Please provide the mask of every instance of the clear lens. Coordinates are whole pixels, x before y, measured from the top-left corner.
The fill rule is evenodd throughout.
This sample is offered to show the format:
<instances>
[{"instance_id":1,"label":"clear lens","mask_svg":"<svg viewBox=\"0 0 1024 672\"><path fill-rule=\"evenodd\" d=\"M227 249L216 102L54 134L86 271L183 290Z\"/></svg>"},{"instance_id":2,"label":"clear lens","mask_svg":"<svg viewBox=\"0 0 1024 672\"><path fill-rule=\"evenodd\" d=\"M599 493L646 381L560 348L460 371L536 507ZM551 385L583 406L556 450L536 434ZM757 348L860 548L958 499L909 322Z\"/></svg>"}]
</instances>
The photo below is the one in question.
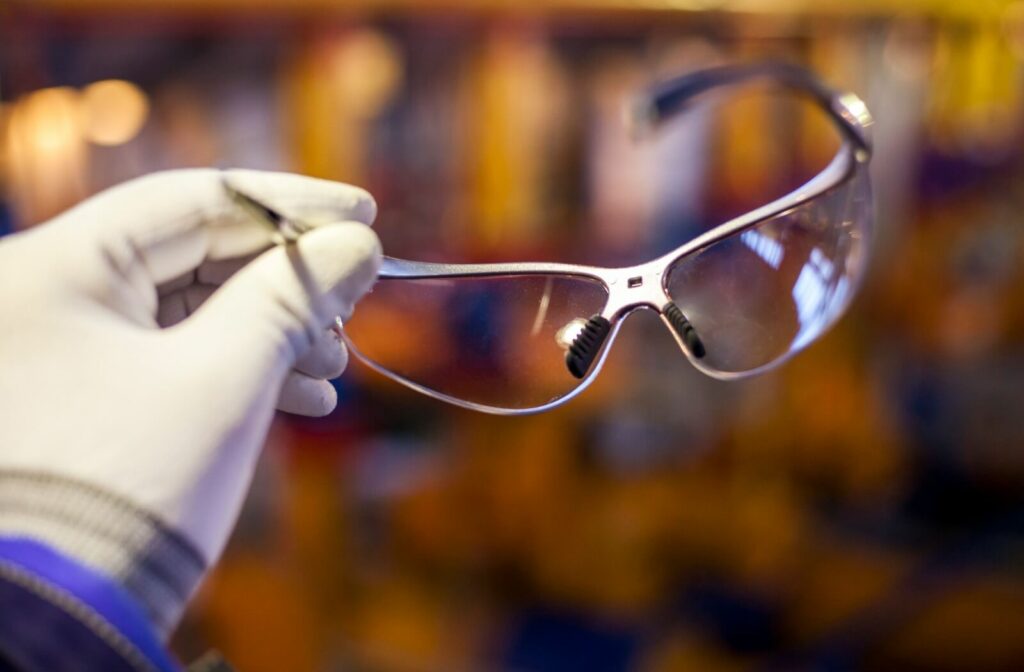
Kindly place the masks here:
<instances>
[{"instance_id":1,"label":"clear lens","mask_svg":"<svg viewBox=\"0 0 1024 672\"><path fill-rule=\"evenodd\" d=\"M850 301L865 270L872 223L870 188L866 171L862 166L850 180L819 198L678 260L670 270L667 287L670 296L694 327L707 352L697 365L713 373L736 374L752 372L777 362L809 344L838 318Z\"/></svg>"},{"instance_id":2,"label":"clear lens","mask_svg":"<svg viewBox=\"0 0 1024 672\"><path fill-rule=\"evenodd\" d=\"M501 409L516 410L536 408L566 396L582 384L567 369L564 355L576 334L591 316L601 312L608 296L602 283L577 276L520 275L489 277L459 277L435 279L382 279L361 302L344 330L355 353L393 377L456 399Z\"/></svg>"}]
</instances>

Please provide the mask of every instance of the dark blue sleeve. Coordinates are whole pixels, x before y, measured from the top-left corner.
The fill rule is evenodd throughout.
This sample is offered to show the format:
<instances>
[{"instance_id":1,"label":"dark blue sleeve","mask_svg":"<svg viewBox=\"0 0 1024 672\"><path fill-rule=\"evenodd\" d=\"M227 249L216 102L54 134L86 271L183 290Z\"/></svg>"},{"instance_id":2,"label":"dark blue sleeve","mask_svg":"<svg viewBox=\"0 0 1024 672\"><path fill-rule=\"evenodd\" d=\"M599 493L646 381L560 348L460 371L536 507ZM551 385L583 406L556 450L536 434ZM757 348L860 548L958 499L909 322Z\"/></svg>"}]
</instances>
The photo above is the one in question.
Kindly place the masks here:
<instances>
[{"instance_id":1,"label":"dark blue sleeve","mask_svg":"<svg viewBox=\"0 0 1024 672\"><path fill-rule=\"evenodd\" d=\"M177 672L181 669L161 645L141 609L125 591L111 580L40 543L24 538L0 537L0 670L10 669L20 672L62 672L102 670L112 672Z\"/></svg>"}]
</instances>

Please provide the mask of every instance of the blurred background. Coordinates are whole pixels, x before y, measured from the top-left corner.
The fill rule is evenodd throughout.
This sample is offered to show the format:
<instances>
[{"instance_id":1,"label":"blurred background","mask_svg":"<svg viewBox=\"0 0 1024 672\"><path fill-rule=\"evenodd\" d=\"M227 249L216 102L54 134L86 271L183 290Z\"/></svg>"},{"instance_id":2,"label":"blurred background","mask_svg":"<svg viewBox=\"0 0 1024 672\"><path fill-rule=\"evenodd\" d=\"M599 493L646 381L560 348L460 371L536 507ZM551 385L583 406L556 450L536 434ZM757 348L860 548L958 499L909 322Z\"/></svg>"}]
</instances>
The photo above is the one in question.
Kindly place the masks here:
<instances>
[{"instance_id":1,"label":"blurred background","mask_svg":"<svg viewBox=\"0 0 1024 672\"><path fill-rule=\"evenodd\" d=\"M597 383L571 404L551 413L515 419L475 415L412 393L355 363L337 383L342 408L324 420L278 417L239 528L172 644L186 662L215 646L242 672L293 670L427 671L672 670L1024 670L1024 52L1024 2L939 0L546 0L487 2L483 0L152 0L6 0L0 7L0 234L30 228L104 187L151 171L188 166L231 166L292 171L360 184L376 195L384 250L402 257L452 260L553 259L614 265L654 257L674 235L665 224L744 210L766 176L795 160L756 108L731 107L710 140L696 119L650 142L634 144L620 123L621 104L655 80L706 66L768 57L806 64L832 84L861 94L875 115L873 175L877 209L876 253L868 284L840 325L781 370L746 382L720 383L694 372L652 313L628 320ZM406 332L405 345L424 357L436 343Z\"/></svg>"}]
</instances>

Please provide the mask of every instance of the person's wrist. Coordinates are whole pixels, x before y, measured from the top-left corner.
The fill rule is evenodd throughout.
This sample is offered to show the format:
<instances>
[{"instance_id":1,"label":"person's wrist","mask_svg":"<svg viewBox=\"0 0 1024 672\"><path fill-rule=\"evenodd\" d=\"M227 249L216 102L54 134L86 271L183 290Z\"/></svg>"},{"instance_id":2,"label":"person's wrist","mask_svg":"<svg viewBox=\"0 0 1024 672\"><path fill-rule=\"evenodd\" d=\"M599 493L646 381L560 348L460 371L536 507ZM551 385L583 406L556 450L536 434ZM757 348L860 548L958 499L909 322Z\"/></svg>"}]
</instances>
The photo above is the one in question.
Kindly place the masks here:
<instances>
[{"instance_id":1,"label":"person's wrist","mask_svg":"<svg viewBox=\"0 0 1024 672\"><path fill-rule=\"evenodd\" d=\"M0 536L25 537L39 541L107 575L124 587L138 602L161 637L166 638L179 620L187 602L205 572L206 562L190 542L155 517L122 497L90 484L56 475L42 473L0 469Z\"/></svg>"}]
</instances>

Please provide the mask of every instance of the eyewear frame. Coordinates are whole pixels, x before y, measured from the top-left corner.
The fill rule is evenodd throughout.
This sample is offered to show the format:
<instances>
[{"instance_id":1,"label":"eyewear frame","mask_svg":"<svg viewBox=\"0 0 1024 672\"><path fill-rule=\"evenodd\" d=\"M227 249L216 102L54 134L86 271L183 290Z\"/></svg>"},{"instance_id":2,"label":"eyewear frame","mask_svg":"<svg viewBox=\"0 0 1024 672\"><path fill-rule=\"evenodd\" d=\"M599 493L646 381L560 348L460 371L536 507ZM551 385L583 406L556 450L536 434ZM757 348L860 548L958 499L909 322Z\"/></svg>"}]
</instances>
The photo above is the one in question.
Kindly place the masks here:
<instances>
[{"instance_id":1,"label":"eyewear frame","mask_svg":"<svg viewBox=\"0 0 1024 672\"><path fill-rule=\"evenodd\" d=\"M380 280L410 280L531 276L560 276L598 281L608 294L601 313L592 317L567 354L568 370L581 381L574 389L548 403L527 408L503 408L460 399L416 383L366 357L346 334L346 343L359 360L377 372L427 396L472 410L501 415L525 415L555 409L581 394L598 376L624 321L636 310L655 310L687 358L701 372L719 380L732 380L756 375L781 365L802 349L802 345L758 368L740 372L725 372L704 365L702 341L668 294L669 273L677 262L720 241L793 210L843 185L870 161L872 150L868 129L873 122L865 104L853 93L833 91L807 70L790 64L761 63L718 67L684 75L657 85L627 109L627 120L635 134L643 138L686 110L691 102L709 91L760 80L808 97L825 111L843 139L834 157L818 174L796 189L764 205L713 228L654 260L627 267L607 267L560 263L524 262L468 264L449 264L384 257L379 273ZM290 219L225 183L234 200L275 231L275 243L290 243L310 227Z\"/></svg>"}]
</instances>

